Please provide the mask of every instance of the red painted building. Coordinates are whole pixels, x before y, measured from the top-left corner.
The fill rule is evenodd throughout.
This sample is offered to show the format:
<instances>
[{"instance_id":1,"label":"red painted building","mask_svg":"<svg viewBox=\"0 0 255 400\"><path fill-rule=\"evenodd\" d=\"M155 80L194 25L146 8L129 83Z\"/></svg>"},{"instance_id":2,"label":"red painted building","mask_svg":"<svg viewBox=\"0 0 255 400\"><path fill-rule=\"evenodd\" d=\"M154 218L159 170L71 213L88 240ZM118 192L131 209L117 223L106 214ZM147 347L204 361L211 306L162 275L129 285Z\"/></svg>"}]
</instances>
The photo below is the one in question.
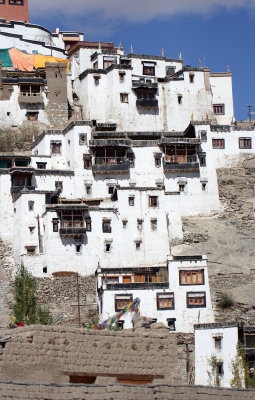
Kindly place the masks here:
<instances>
[{"instance_id":1,"label":"red painted building","mask_svg":"<svg viewBox=\"0 0 255 400\"><path fill-rule=\"evenodd\" d=\"M4 19L7 21L18 21L29 22L29 17L28 0L0 0L0 19Z\"/></svg>"}]
</instances>

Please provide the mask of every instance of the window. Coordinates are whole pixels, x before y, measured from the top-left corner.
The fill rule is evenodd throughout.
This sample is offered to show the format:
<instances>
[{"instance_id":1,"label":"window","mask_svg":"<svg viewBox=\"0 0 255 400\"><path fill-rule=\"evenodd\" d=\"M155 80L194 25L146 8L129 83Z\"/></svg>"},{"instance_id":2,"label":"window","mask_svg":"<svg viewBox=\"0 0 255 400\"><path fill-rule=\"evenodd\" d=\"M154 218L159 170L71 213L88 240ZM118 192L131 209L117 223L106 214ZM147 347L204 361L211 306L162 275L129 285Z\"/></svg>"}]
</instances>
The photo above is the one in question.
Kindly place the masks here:
<instances>
[{"instance_id":1,"label":"window","mask_svg":"<svg viewBox=\"0 0 255 400\"><path fill-rule=\"evenodd\" d=\"M187 308L199 308L206 307L206 293L204 292L187 292Z\"/></svg>"},{"instance_id":2,"label":"window","mask_svg":"<svg viewBox=\"0 0 255 400\"><path fill-rule=\"evenodd\" d=\"M168 66L166 68L166 75L167 75L171 76L175 74L175 71L176 67Z\"/></svg>"},{"instance_id":3,"label":"window","mask_svg":"<svg viewBox=\"0 0 255 400\"><path fill-rule=\"evenodd\" d=\"M85 218L86 227L86 231L89 232L93 231L92 230L92 223L91 218Z\"/></svg>"},{"instance_id":4,"label":"window","mask_svg":"<svg viewBox=\"0 0 255 400\"><path fill-rule=\"evenodd\" d=\"M0 4L5 4L5 0L0 0Z\"/></svg>"},{"instance_id":5,"label":"window","mask_svg":"<svg viewBox=\"0 0 255 400\"><path fill-rule=\"evenodd\" d=\"M161 160L162 154L156 153L155 155L154 153L155 162L155 166L156 168L160 168L161 166Z\"/></svg>"},{"instance_id":6,"label":"window","mask_svg":"<svg viewBox=\"0 0 255 400\"><path fill-rule=\"evenodd\" d=\"M102 280L103 284L118 284L119 282L119 277L117 276L106 276L102 277Z\"/></svg>"},{"instance_id":7,"label":"window","mask_svg":"<svg viewBox=\"0 0 255 400\"><path fill-rule=\"evenodd\" d=\"M111 194L111 196L114 192L115 186L112 186L112 185L108 187L108 194Z\"/></svg>"},{"instance_id":8,"label":"window","mask_svg":"<svg viewBox=\"0 0 255 400\"><path fill-rule=\"evenodd\" d=\"M157 219L153 218L155 219L151 219L151 229L154 231L158 230L157 229Z\"/></svg>"},{"instance_id":9,"label":"window","mask_svg":"<svg viewBox=\"0 0 255 400\"><path fill-rule=\"evenodd\" d=\"M128 103L128 94L126 93L120 93L120 99L121 103Z\"/></svg>"},{"instance_id":10,"label":"window","mask_svg":"<svg viewBox=\"0 0 255 400\"><path fill-rule=\"evenodd\" d=\"M111 66L112 65L117 63L117 58L115 57L104 57L103 60L103 68L105 69Z\"/></svg>"},{"instance_id":11,"label":"window","mask_svg":"<svg viewBox=\"0 0 255 400\"><path fill-rule=\"evenodd\" d=\"M46 274L47 274L47 267L43 267L43 273Z\"/></svg>"},{"instance_id":12,"label":"window","mask_svg":"<svg viewBox=\"0 0 255 400\"><path fill-rule=\"evenodd\" d=\"M215 348L217 349L221 349L222 347L222 337L220 336L216 336L218 337L214 337L215 344Z\"/></svg>"},{"instance_id":13,"label":"window","mask_svg":"<svg viewBox=\"0 0 255 400\"><path fill-rule=\"evenodd\" d=\"M32 256L36 255L35 254L36 247L34 246L28 246L26 247L27 253L27 255Z\"/></svg>"},{"instance_id":14,"label":"window","mask_svg":"<svg viewBox=\"0 0 255 400\"><path fill-rule=\"evenodd\" d=\"M28 209L29 211L33 211L34 209L34 201L29 201L28 204Z\"/></svg>"},{"instance_id":15,"label":"window","mask_svg":"<svg viewBox=\"0 0 255 400\"><path fill-rule=\"evenodd\" d=\"M182 98L183 96L182 95L178 95L178 104L182 104Z\"/></svg>"},{"instance_id":16,"label":"window","mask_svg":"<svg viewBox=\"0 0 255 400\"><path fill-rule=\"evenodd\" d=\"M38 121L38 118L39 112L28 112L26 113L27 119L27 120L32 121Z\"/></svg>"},{"instance_id":17,"label":"window","mask_svg":"<svg viewBox=\"0 0 255 400\"><path fill-rule=\"evenodd\" d=\"M252 138L239 138L239 148L242 149L250 149L252 148L251 139Z\"/></svg>"},{"instance_id":18,"label":"window","mask_svg":"<svg viewBox=\"0 0 255 400\"><path fill-rule=\"evenodd\" d=\"M93 194L92 193L92 185L90 184L86 184L85 186L86 190L86 194L89 195Z\"/></svg>"},{"instance_id":19,"label":"window","mask_svg":"<svg viewBox=\"0 0 255 400\"><path fill-rule=\"evenodd\" d=\"M105 252L111 252L112 248L112 242L106 241L105 244Z\"/></svg>"},{"instance_id":20,"label":"window","mask_svg":"<svg viewBox=\"0 0 255 400\"><path fill-rule=\"evenodd\" d=\"M223 376L224 374L223 363L224 362L220 361L218 363L217 361L216 368L216 374L219 376Z\"/></svg>"},{"instance_id":21,"label":"window","mask_svg":"<svg viewBox=\"0 0 255 400\"><path fill-rule=\"evenodd\" d=\"M176 329L176 325L175 327L176 322L176 318L167 318L167 323L170 331L175 331Z\"/></svg>"},{"instance_id":22,"label":"window","mask_svg":"<svg viewBox=\"0 0 255 400\"><path fill-rule=\"evenodd\" d=\"M206 191L207 185L207 183L203 182L202 183L202 191Z\"/></svg>"},{"instance_id":23,"label":"window","mask_svg":"<svg viewBox=\"0 0 255 400\"><path fill-rule=\"evenodd\" d=\"M84 157L84 169L91 169L92 165L92 156L89 154L84 154L83 159Z\"/></svg>"},{"instance_id":24,"label":"window","mask_svg":"<svg viewBox=\"0 0 255 400\"><path fill-rule=\"evenodd\" d=\"M166 309L164 310L174 309L174 293L158 293L157 296L157 309L159 310Z\"/></svg>"},{"instance_id":25,"label":"window","mask_svg":"<svg viewBox=\"0 0 255 400\"><path fill-rule=\"evenodd\" d=\"M199 157L200 166L205 167L206 165L206 155L204 154L200 154Z\"/></svg>"},{"instance_id":26,"label":"window","mask_svg":"<svg viewBox=\"0 0 255 400\"><path fill-rule=\"evenodd\" d=\"M58 232L58 226L59 222L58 218L53 218L52 222L53 224L53 232Z\"/></svg>"},{"instance_id":27,"label":"window","mask_svg":"<svg viewBox=\"0 0 255 400\"><path fill-rule=\"evenodd\" d=\"M47 163L42 162L38 162L36 163L37 165L37 169L46 169L46 167Z\"/></svg>"},{"instance_id":28,"label":"window","mask_svg":"<svg viewBox=\"0 0 255 400\"><path fill-rule=\"evenodd\" d=\"M51 154L61 154L61 150L62 144L61 142L51 142Z\"/></svg>"},{"instance_id":29,"label":"window","mask_svg":"<svg viewBox=\"0 0 255 400\"><path fill-rule=\"evenodd\" d=\"M135 197L133 196L131 196L128 198L129 206L134 206L135 204Z\"/></svg>"},{"instance_id":30,"label":"window","mask_svg":"<svg viewBox=\"0 0 255 400\"><path fill-rule=\"evenodd\" d=\"M109 219L103 219L102 228L103 232L106 233L111 233L111 220Z\"/></svg>"},{"instance_id":31,"label":"window","mask_svg":"<svg viewBox=\"0 0 255 400\"><path fill-rule=\"evenodd\" d=\"M141 240L137 240L136 242L135 240L136 249L138 252L141 248L142 241Z\"/></svg>"},{"instance_id":32,"label":"window","mask_svg":"<svg viewBox=\"0 0 255 400\"><path fill-rule=\"evenodd\" d=\"M33 84L34 85L27 84L24 84L20 85L20 96L30 97L39 96L41 95L41 87L42 86Z\"/></svg>"},{"instance_id":33,"label":"window","mask_svg":"<svg viewBox=\"0 0 255 400\"><path fill-rule=\"evenodd\" d=\"M223 104L216 104L214 105L213 106L213 110L214 114L219 115L224 115L225 113L225 105Z\"/></svg>"},{"instance_id":34,"label":"window","mask_svg":"<svg viewBox=\"0 0 255 400\"><path fill-rule=\"evenodd\" d=\"M122 280L123 278L123 284L127 284L132 283L132 276L130 275L125 275L127 276L123 276Z\"/></svg>"},{"instance_id":35,"label":"window","mask_svg":"<svg viewBox=\"0 0 255 400\"><path fill-rule=\"evenodd\" d=\"M143 75L153 75L154 77L155 73L155 63L153 62L143 62Z\"/></svg>"},{"instance_id":36,"label":"window","mask_svg":"<svg viewBox=\"0 0 255 400\"><path fill-rule=\"evenodd\" d=\"M58 191L62 192L63 190L63 182L61 181L55 181L55 190Z\"/></svg>"},{"instance_id":37,"label":"window","mask_svg":"<svg viewBox=\"0 0 255 400\"><path fill-rule=\"evenodd\" d=\"M124 80L126 73L122 71L119 71L119 78L121 83L125 82L124 81Z\"/></svg>"},{"instance_id":38,"label":"window","mask_svg":"<svg viewBox=\"0 0 255 400\"><path fill-rule=\"evenodd\" d=\"M158 207L158 196L149 196L149 207L156 208Z\"/></svg>"},{"instance_id":39,"label":"window","mask_svg":"<svg viewBox=\"0 0 255 400\"><path fill-rule=\"evenodd\" d=\"M133 296L131 295L115 295L115 311L117 312L123 310L127 305L133 301Z\"/></svg>"},{"instance_id":40,"label":"window","mask_svg":"<svg viewBox=\"0 0 255 400\"><path fill-rule=\"evenodd\" d=\"M95 86L98 86L100 81L100 76L94 76L94 80Z\"/></svg>"},{"instance_id":41,"label":"window","mask_svg":"<svg viewBox=\"0 0 255 400\"><path fill-rule=\"evenodd\" d=\"M24 5L24 4L23 0L9 0L9 4L12 5Z\"/></svg>"},{"instance_id":42,"label":"window","mask_svg":"<svg viewBox=\"0 0 255 400\"><path fill-rule=\"evenodd\" d=\"M202 142L207 142L207 131L202 130L201 132L200 130L200 137Z\"/></svg>"},{"instance_id":43,"label":"window","mask_svg":"<svg viewBox=\"0 0 255 400\"><path fill-rule=\"evenodd\" d=\"M179 270L179 275L180 285L203 285L204 283L204 270L181 270L180 272Z\"/></svg>"},{"instance_id":44,"label":"window","mask_svg":"<svg viewBox=\"0 0 255 400\"><path fill-rule=\"evenodd\" d=\"M225 139L212 139L212 145L214 149L225 149Z\"/></svg>"},{"instance_id":45,"label":"window","mask_svg":"<svg viewBox=\"0 0 255 400\"><path fill-rule=\"evenodd\" d=\"M126 229L128 221L129 220L124 220L126 219L122 220L123 228L124 229Z\"/></svg>"},{"instance_id":46,"label":"window","mask_svg":"<svg viewBox=\"0 0 255 400\"><path fill-rule=\"evenodd\" d=\"M82 145L86 145L87 143L87 135L85 134L80 134L79 137L79 144Z\"/></svg>"},{"instance_id":47,"label":"window","mask_svg":"<svg viewBox=\"0 0 255 400\"><path fill-rule=\"evenodd\" d=\"M31 235L33 235L34 231L35 231L35 227L34 226L30 226L29 229Z\"/></svg>"},{"instance_id":48,"label":"window","mask_svg":"<svg viewBox=\"0 0 255 400\"><path fill-rule=\"evenodd\" d=\"M137 225L138 231L142 231L143 229L143 219L137 219Z\"/></svg>"},{"instance_id":49,"label":"window","mask_svg":"<svg viewBox=\"0 0 255 400\"><path fill-rule=\"evenodd\" d=\"M189 76L190 83L194 83L194 73L190 73Z\"/></svg>"},{"instance_id":50,"label":"window","mask_svg":"<svg viewBox=\"0 0 255 400\"><path fill-rule=\"evenodd\" d=\"M95 63L94 61L93 68L94 69L98 69L98 61L96 61Z\"/></svg>"}]
</instances>

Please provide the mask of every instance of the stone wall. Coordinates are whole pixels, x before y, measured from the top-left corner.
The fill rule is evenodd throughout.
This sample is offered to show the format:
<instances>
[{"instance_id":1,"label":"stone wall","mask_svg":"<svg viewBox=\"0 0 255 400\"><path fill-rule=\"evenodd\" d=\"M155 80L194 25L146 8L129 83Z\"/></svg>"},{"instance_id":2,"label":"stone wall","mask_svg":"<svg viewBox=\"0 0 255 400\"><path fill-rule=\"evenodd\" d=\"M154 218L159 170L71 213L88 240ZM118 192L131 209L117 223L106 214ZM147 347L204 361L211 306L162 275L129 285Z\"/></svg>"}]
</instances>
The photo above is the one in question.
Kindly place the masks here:
<instances>
[{"instance_id":1,"label":"stone wall","mask_svg":"<svg viewBox=\"0 0 255 400\"><path fill-rule=\"evenodd\" d=\"M177 338L175 334L169 334L168 329L156 324L150 331L142 333L127 331L116 332L112 331L94 331L83 329L63 327L33 326L10 330L1 332L2 351L0 363L0 369L1 379L19 382L36 383L51 383L60 384L72 382L89 383L87 379L92 379L96 383L126 383L127 380L133 382L138 380L143 382L154 383L182 384L182 380L178 364Z\"/></svg>"},{"instance_id":2,"label":"stone wall","mask_svg":"<svg viewBox=\"0 0 255 400\"><path fill-rule=\"evenodd\" d=\"M52 314L54 320L54 324L63 325L78 325L78 307L74 306L78 304L77 291L77 280L76 276L58 276L51 278L37 278L37 289L36 296L39 303L48 305ZM96 280L94 275L84 277L79 277L78 280L79 284L80 302L81 306L80 310L81 316L81 324L88 324L93 317L97 317L96 290Z\"/></svg>"},{"instance_id":3,"label":"stone wall","mask_svg":"<svg viewBox=\"0 0 255 400\"><path fill-rule=\"evenodd\" d=\"M0 384L0 396L2 400L8 400L15 399L26 400L29 398L33 399L56 400L74 400L72 399L101 400L153 400L157 399L162 400L249 400L254 400L255 394L255 390L236 390L193 386L154 385L142 386L113 384L95 385L83 385L79 384L73 385L52 385L24 384L1 381Z\"/></svg>"}]
</instances>

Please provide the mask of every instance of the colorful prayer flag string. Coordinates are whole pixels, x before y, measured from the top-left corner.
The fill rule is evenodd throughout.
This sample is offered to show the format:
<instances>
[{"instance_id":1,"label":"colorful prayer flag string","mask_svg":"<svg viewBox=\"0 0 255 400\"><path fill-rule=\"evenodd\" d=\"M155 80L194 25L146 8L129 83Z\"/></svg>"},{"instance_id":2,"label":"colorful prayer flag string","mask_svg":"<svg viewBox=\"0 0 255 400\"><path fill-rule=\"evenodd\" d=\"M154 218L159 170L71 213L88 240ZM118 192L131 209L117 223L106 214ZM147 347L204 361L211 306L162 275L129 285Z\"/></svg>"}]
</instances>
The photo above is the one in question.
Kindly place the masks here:
<instances>
[{"instance_id":1,"label":"colorful prayer flag string","mask_svg":"<svg viewBox=\"0 0 255 400\"><path fill-rule=\"evenodd\" d=\"M18 320L13 316L11 318L11 323L10 321L9 327L10 329L14 329L14 328L26 326L24 323Z\"/></svg>"},{"instance_id":2,"label":"colorful prayer flag string","mask_svg":"<svg viewBox=\"0 0 255 400\"><path fill-rule=\"evenodd\" d=\"M114 315L115 316L109 318L100 324L91 324L88 329L95 330L99 330L110 329L113 325L118 323L121 317L128 312L134 312L135 314L133 318L136 318L140 316L139 307L140 303L140 299L136 298L133 302L131 302L118 313Z\"/></svg>"}]
</instances>

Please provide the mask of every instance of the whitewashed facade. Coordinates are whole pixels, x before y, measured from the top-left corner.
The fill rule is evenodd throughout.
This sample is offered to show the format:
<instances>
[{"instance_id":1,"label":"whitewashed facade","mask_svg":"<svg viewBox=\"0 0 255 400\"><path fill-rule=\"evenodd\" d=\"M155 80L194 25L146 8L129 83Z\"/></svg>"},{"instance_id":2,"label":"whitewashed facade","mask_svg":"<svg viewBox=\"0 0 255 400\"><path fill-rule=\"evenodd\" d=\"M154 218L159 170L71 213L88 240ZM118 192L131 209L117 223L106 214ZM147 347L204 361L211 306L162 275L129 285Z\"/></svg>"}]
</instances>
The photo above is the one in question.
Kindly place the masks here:
<instances>
[{"instance_id":1,"label":"whitewashed facade","mask_svg":"<svg viewBox=\"0 0 255 400\"><path fill-rule=\"evenodd\" d=\"M192 256L188 257L176 256L169 256L165 265L155 265L149 268L147 267L139 268L135 267L131 268L106 268L98 267L97 273L98 304L100 319L100 323L112 316L136 298L140 298L140 306L139 308L141 316L152 318L169 326L170 331L187 332L193 332L193 325L200 322L206 323L213 322L214 318L211 301L207 267L207 256ZM132 328L132 313L126 313L122 318L124 329Z\"/></svg>"},{"instance_id":2,"label":"whitewashed facade","mask_svg":"<svg viewBox=\"0 0 255 400\"><path fill-rule=\"evenodd\" d=\"M234 377L234 373L233 362L237 362L240 357L238 346L242 347L244 352L250 376L255 373L255 327L249 326L243 326L241 323L235 322L229 323L220 323L195 325L195 385L214 385L215 376L217 375L219 379L219 386L224 387L231 387L231 382ZM245 387L244 377L244 373L243 369L239 367L240 375L243 387ZM210 374L212 378L210 381Z\"/></svg>"}]
</instances>

